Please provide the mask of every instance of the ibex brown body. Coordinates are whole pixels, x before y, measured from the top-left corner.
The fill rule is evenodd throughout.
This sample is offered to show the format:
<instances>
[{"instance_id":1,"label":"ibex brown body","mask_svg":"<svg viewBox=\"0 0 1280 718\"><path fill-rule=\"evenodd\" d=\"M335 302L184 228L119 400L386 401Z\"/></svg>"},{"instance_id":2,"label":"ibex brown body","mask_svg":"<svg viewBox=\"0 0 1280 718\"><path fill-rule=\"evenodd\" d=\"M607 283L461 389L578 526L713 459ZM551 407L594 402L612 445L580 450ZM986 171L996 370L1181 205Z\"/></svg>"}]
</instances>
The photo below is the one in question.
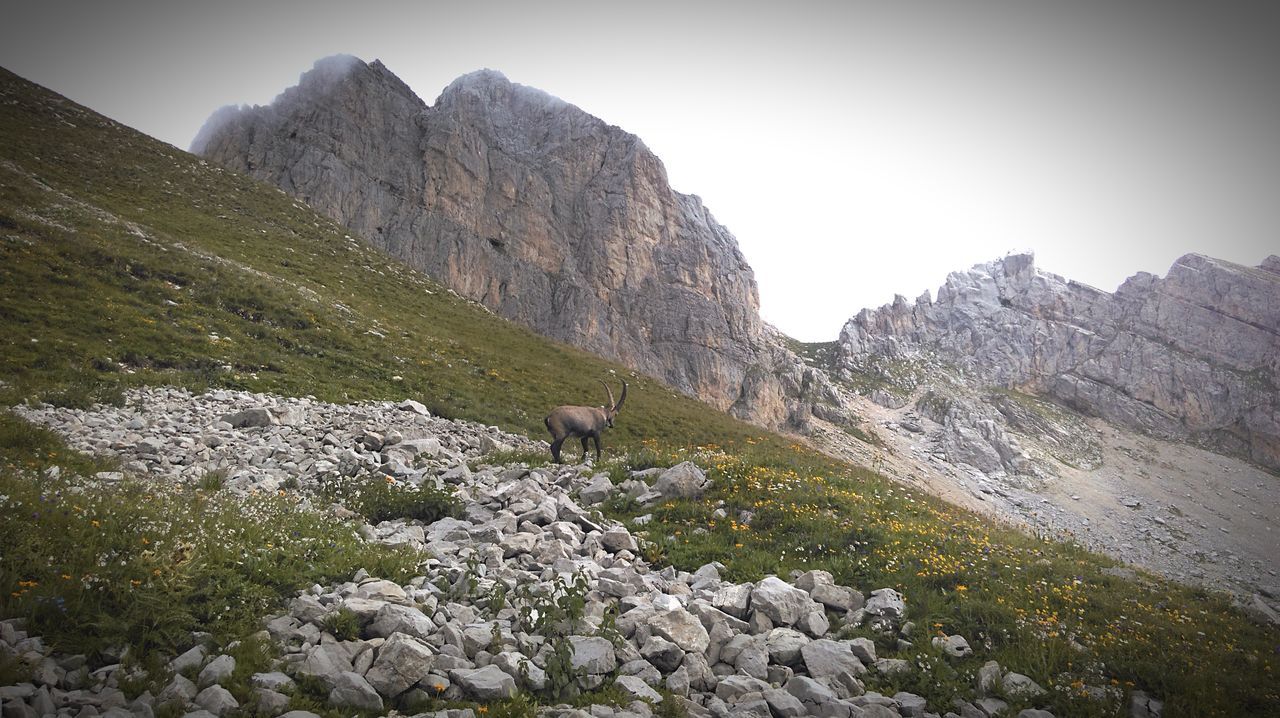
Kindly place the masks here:
<instances>
[{"instance_id":1,"label":"ibex brown body","mask_svg":"<svg viewBox=\"0 0 1280 718\"><path fill-rule=\"evenodd\" d=\"M548 414L544 422L552 437L550 449L555 462L560 463L561 447L565 440L571 437L581 437L584 462L587 456L589 440L594 440L597 462L600 457L600 434L607 427L613 427L613 418L621 409L627 394L627 384L623 380L621 396L615 404L610 387L602 382L609 396L609 405L605 407L591 407L566 405L557 407Z\"/></svg>"}]
</instances>

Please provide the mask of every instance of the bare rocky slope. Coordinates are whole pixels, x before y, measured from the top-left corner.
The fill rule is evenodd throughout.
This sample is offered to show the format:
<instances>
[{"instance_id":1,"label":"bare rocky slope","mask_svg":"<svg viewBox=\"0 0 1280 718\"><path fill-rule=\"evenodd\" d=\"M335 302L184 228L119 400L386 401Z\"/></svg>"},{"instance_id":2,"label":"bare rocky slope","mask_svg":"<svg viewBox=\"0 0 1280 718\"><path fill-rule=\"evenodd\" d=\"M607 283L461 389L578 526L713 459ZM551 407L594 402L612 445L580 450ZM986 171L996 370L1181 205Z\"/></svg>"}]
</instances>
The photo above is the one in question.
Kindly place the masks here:
<instances>
[{"instance_id":1,"label":"bare rocky slope","mask_svg":"<svg viewBox=\"0 0 1280 718\"><path fill-rule=\"evenodd\" d=\"M1173 578L1231 591L1275 621L1265 596L1278 595L1280 482L1276 480L1280 443L1280 260L1273 256L1256 269L1196 255L1181 257L1164 278L1138 273L1112 295L1037 269L1030 255L1014 255L950 275L934 301L927 293L913 303L901 297L877 310L864 310L847 323L827 365L844 389L843 404L862 418L874 444L851 441L845 432L816 427L815 438L830 450L958 503L1041 532L1058 535Z\"/></svg>"},{"instance_id":2,"label":"bare rocky slope","mask_svg":"<svg viewBox=\"0 0 1280 718\"><path fill-rule=\"evenodd\" d=\"M931 363L952 366L969 381L1043 395L1079 411L1160 438L1190 441L1214 450L1245 457L1272 470L1280 466L1280 259L1274 256L1257 269L1193 254L1179 258L1165 278L1139 272L1111 294L1035 269L1031 255L1015 255L950 275L933 302L927 293L912 305L902 298L875 311L865 310L847 323L840 336L839 361L848 371L872 374L887 384L909 389L910 366ZM1010 464L1010 455L991 455L982 462ZM939 403L934 411L951 410Z\"/></svg>"},{"instance_id":3,"label":"bare rocky slope","mask_svg":"<svg viewBox=\"0 0 1280 718\"><path fill-rule=\"evenodd\" d=\"M324 59L267 107L225 108L214 114L193 143L192 151L216 163L274 184L354 230L368 241L500 314L544 334L630 366L717 407L770 428L803 425L814 402L830 406L835 398L824 378L786 350L759 317L756 282L733 237L696 197L671 190L662 163L640 139L542 91L512 83L498 72L483 70L458 78L429 107L381 63L340 56Z\"/></svg>"}]
</instances>

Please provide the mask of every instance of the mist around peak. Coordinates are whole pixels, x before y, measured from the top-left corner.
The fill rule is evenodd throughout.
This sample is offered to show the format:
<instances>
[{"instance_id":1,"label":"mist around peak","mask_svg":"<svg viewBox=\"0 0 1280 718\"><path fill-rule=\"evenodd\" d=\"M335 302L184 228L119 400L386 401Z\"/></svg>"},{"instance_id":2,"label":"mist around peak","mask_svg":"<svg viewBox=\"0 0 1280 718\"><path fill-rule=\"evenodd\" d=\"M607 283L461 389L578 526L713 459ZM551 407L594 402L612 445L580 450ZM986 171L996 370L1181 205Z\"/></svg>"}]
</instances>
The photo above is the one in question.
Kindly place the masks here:
<instances>
[{"instance_id":1,"label":"mist around peak","mask_svg":"<svg viewBox=\"0 0 1280 718\"><path fill-rule=\"evenodd\" d=\"M193 139L188 149L192 154L203 155L209 148L211 141L219 135L223 128L236 120L244 111L248 110L250 106L233 104L223 106L214 111L202 126Z\"/></svg>"}]
</instances>

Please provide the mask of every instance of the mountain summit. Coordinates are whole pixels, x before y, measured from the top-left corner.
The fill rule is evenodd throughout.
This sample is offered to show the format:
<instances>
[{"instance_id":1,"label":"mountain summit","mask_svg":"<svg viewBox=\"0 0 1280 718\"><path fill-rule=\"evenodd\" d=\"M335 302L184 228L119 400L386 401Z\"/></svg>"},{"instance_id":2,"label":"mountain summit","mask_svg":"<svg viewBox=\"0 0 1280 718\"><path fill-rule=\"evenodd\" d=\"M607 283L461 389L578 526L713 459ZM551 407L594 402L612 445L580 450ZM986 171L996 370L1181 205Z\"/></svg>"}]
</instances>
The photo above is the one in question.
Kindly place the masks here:
<instances>
[{"instance_id":1,"label":"mountain summit","mask_svg":"<svg viewBox=\"0 0 1280 718\"><path fill-rule=\"evenodd\" d=\"M216 112L191 149L218 164L276 185L362 235L366 240L435 277L460 294L545 335L622 362L718 407L771 427L801 420L807 410L795 411L802 392L822 394L822 381L780 345L760 319L755 279L734 238L696 197L671 190L662 163L638 138L544 92L511 82L495 70L481 70L456 79L430 107L380 63L343 56L324 59L267 107L229 108Z\"/></svg>"},{"instance_id":2,"label":"mountain summit","mask_svg":"<svg viewBox=\"0 0 1280 718\"><path fill-rule=\"evenodd\" d=\"M974 384L1006 387L1048 397L1078 411L1161 438L1192 442L1218 451L1241 456L1273 469L1280 467L1280 275L1274 271L1280 260L1272 256L1256 269L1191 253L1177 260L1164 279L1144 272L1131 276L1113 295L1036 269L1031 255L1013 255L950 275L932 302L927 293L913 304L902 298L877 310L864 310L845 325L840 338L839 359L847 369L880 371L885 367L926 358L956 367Z\"/></svg>"}]
</instances>

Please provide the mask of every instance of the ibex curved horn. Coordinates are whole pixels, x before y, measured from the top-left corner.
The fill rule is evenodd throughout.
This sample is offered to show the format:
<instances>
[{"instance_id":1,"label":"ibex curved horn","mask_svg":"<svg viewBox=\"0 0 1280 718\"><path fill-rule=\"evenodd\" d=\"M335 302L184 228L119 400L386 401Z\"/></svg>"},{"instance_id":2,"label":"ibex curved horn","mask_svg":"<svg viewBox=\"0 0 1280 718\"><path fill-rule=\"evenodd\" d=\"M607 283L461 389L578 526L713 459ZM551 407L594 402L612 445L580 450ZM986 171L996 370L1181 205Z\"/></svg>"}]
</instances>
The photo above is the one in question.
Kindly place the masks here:
<instances>
[{"instance_id":1,"label":"ibex curved horn","mask_svg":"<svg viewBox=\"0 0 1280 718\"><path fill-rule=\"evenodd\" d=\"M613 405L612 410L615 414L620 411L624 402L625 402L627 394L627 384L624 379L622 382L622 393L616 404Z\"/></svg>"},{"instance_id":2,"label":"ibex curved horn","mask_svg":"<svg viewBox=\"0 0 1280 718\"><path fill-rule=\"evenodd\" d=\"M610 387L602 379L600 382L605 389L608 394L609 400L607 407L610 411L615 410L615 402Z\"/></svg>"}]
</instances>

